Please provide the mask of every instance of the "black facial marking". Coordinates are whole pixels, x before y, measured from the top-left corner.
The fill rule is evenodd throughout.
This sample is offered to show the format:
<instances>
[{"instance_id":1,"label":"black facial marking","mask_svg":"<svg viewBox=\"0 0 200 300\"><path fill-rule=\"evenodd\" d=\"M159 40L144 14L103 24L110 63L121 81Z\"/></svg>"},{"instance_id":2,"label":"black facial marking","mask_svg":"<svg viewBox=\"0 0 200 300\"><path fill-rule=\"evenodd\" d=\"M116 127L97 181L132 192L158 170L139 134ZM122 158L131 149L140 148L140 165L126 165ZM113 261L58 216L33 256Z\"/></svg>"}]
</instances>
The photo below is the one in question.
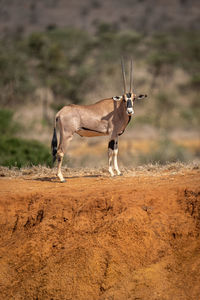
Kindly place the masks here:
<instances>
[{"instance_id":1,"label":"black facial marking","mask_svg":"<svg viewBox=\"0 0 200 300\"><path fill-rule=\"evenodd\" d=\"M127 101L127 108L132 108L132 102L129 98Z\"/></svg>"},{"instance_id":2,"label":"black facial marking","mask_svg":"<svg viewBox=\"0 0 200 300\"><path fill-rule=\"evenodd\" d=\"M131 93L128 93L126 94L127 98L131 98Z\"/></svg>"}]
</instances>

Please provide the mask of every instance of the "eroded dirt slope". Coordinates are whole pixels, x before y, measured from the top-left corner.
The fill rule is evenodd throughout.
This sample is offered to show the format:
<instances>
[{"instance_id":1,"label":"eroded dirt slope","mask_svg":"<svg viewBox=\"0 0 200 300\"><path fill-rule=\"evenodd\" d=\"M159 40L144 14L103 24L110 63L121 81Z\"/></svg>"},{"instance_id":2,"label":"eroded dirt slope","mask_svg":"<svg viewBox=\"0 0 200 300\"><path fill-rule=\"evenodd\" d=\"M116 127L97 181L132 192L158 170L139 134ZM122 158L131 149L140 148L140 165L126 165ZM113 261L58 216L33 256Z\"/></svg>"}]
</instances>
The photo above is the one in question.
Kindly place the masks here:
<instances>
[{"instance_id":1,"label":"eroded dirt slope","mask_svg":"<svg viewBox=\"0 0 200 300\"><path fill-rule=\"evenodd\" d=\"M104 175L92 174L73 175L69 177L67 183L61 184L51 176L39 176L26 173L17 177L1 177L0 183L0 281L1 299L126 299L140 299L144 300L163 299L199 299L200 289L200 172L198 168L192 169L182 168L177 172L169 169L151 172L128 172L122 177L110 178Z\"/></svg>"}]
</instances>

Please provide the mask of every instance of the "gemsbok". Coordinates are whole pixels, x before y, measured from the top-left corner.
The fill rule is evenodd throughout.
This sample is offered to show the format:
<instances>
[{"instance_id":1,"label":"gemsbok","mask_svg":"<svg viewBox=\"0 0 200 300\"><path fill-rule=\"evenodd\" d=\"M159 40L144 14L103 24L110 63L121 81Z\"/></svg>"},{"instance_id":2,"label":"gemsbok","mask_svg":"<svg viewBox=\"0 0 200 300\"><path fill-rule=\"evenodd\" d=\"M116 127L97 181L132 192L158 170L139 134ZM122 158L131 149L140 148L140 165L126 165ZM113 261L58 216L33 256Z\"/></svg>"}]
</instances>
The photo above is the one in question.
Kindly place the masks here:
<instances>
[{"instance_id":1,"label":"gemsbok","mask_svg":"<svg viewBox=\"0 0 200 300\"><path fill-rule=\"evenodd\" d=\"M75 133L83 137L109 136L108 151L108 162L109 166L108 170L111 176L115 175L113 171L113 164L117 175L122 175L118 167L117 159L118 149L118 136L122 135L131 119L131 117L134 113L133 104L135 100L147 97L147 95L141 95L137 96L134 92L132 87L133 81L133 64L131 59L130 68L130 88L128 93L127 90L126 77L124 63L122 58L122 73L123 77L124 93L123 95L101 100L91 105L76 105L72 104L65 106L56 114L53 136L51 145L52 149L53 161L58 160L57 175L61 182L66 182L61 171L61 167L64 155L68 144ZM59 145L57 149L57 135L56 128L58 124L60 132Z\"/></svg>"}]
</instances>

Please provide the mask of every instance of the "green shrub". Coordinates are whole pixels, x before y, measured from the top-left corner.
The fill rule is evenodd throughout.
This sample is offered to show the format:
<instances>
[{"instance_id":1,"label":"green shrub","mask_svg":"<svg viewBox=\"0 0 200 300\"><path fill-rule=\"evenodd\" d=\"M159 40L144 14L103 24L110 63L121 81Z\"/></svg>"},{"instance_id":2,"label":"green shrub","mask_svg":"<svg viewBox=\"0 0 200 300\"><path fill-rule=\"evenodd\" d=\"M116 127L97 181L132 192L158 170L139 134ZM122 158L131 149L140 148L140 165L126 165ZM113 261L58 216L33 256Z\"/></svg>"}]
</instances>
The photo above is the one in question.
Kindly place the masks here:
<instances>
[{"instance_id":1,"label":"green shrub","mask_svg":"<svg viewBox=\"0 0 200 300\"><path fill-rule=\"evenodd\" d=\"M15 137L8 137L4 136L1 140L0 147L0 165L5 166L15 166L19 168L24 166L39 165L39 164L44 165L50 166L51 164L51 158L49 149L39 142L35 141L31 141L17 138Z\"/></svg>"},{"instance_id":2,"label":"green shrub","mask_svg":"<svg viewBox=\"0 0 200 300\"><path fill-rule=\"evenodd\" d=\"M45 47L47 42L43 33L41 33L35 32L30 35L28 39L28 49L30 52L30 54L35 56L38 57L42 56L42 51L44 47Z\"/></svg>"},{"instance_id":3,"label":"green shrub","mask_svg":"<svg viewBox=\"0 0 200 300\"><path fill-rule=\"evenodd\" d=\"M0 109L0 135L7 135L14 134L17 130L17 124L15 124L12 120L13 116L13 112L9 110L4 109Z\"/></svg>"},{"instance_id":4,"label":"green shrub","mask_svg":"<svg viewBox=\"0 0 200 300\"><path fill-rule=\"evenodd\" d=\"M0 109L0 132L1 136L0 147L0 165L12 167L11 166L21 167L24 166L36 165L41 164L50 166L51 162L50 149L49 149L41 143L36 141L30 140L26 140L18 138L14 136L19 130L20 132L20 127L17 123L12 120L13 116L13 112L12 111Z\"/></svg>"},{"instance_id":5,"label":"green shrub","mask_svg":"<svg viewBox=\"0 0 200 300\"><path fill-rule=\"evenodd\" d=\"M1 75L0 80L0 103L4 105L6 104L15 103L19 101L24 102L25 97L33 91L33 84L29 72L26 55L21 48L20 50L15 44L15 41L12 41L12 43L7 45L0 42L0 71Z\"/></svg>"}]
</instances>

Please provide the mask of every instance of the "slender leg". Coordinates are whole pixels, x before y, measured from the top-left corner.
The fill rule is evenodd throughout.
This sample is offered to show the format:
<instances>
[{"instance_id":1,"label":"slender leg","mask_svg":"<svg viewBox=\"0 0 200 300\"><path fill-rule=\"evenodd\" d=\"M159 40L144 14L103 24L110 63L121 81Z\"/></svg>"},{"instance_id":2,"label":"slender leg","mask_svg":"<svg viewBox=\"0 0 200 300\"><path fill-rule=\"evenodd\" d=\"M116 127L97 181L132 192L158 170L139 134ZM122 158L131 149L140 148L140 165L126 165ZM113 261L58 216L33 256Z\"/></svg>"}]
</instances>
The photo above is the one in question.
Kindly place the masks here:
<instances>
[{"instance_id":1,"label":"slender leg","mask_svg":"<svg viewBox=\"0 0 200 300\"><path fill-rule=\"evenodd\" d=\"M119 170L117 162L118 146L118 138L114 138L116 139L112 139L109 141L108 148L108 154L109 170L109 174L110 172L111 176L114 176L113 167L113 162L114 164L114 168L116 171L118 176L119 174L120 176L121 172Z\"/></svg>"},{"instance_id":2,"label":"slender leg","mask_svg":"<svg viewBox=\"0 0 200 300\"><path fill-rule=\"evenodd\" d=\"M63 176L62 173L61 168L63 159L66 149L67 145L72 138L72 135L65 136L63 135L61 139L61 141L59 145L57 154L58 164L57 171L57 175L61 182L66 182L66 181Z\"/></svg>"},{"instance_id":3,"label":"slender leg","mask_svg":"<svg viewBox=\"0 0 200 300\"><path fill-rule=\"evenodd\" d=\"M63 176L61 170L62 163L64 155L64 153L60 152L57 153L58 162L57 175L61 182L66 182L66 181Z\"/></svg>"},{"instance_id":4,"label":"slender leg","mask_svg":"<svg viewBox=\"0 0 200 300\"><path fill-rule=\"evenodd\" d=\"M108 158L109 168L109 172L111 176L114 176L113 167L112 168L113 162L113 150L110 148L108 148Z\"/></svg>"},{"instance_id":5,"label":"slender leg","mask_svg":"<svg viewBox=\"0 0 200 300\"><path fill-rule=\"evenodd\" d=\"M117 174L117 175L121 175L121 173L118 167L117 157L118 153L118 139L115 140L115 145L113 153L114 155L114 169L116 170Z\"/></svg>"}]
</instances>

